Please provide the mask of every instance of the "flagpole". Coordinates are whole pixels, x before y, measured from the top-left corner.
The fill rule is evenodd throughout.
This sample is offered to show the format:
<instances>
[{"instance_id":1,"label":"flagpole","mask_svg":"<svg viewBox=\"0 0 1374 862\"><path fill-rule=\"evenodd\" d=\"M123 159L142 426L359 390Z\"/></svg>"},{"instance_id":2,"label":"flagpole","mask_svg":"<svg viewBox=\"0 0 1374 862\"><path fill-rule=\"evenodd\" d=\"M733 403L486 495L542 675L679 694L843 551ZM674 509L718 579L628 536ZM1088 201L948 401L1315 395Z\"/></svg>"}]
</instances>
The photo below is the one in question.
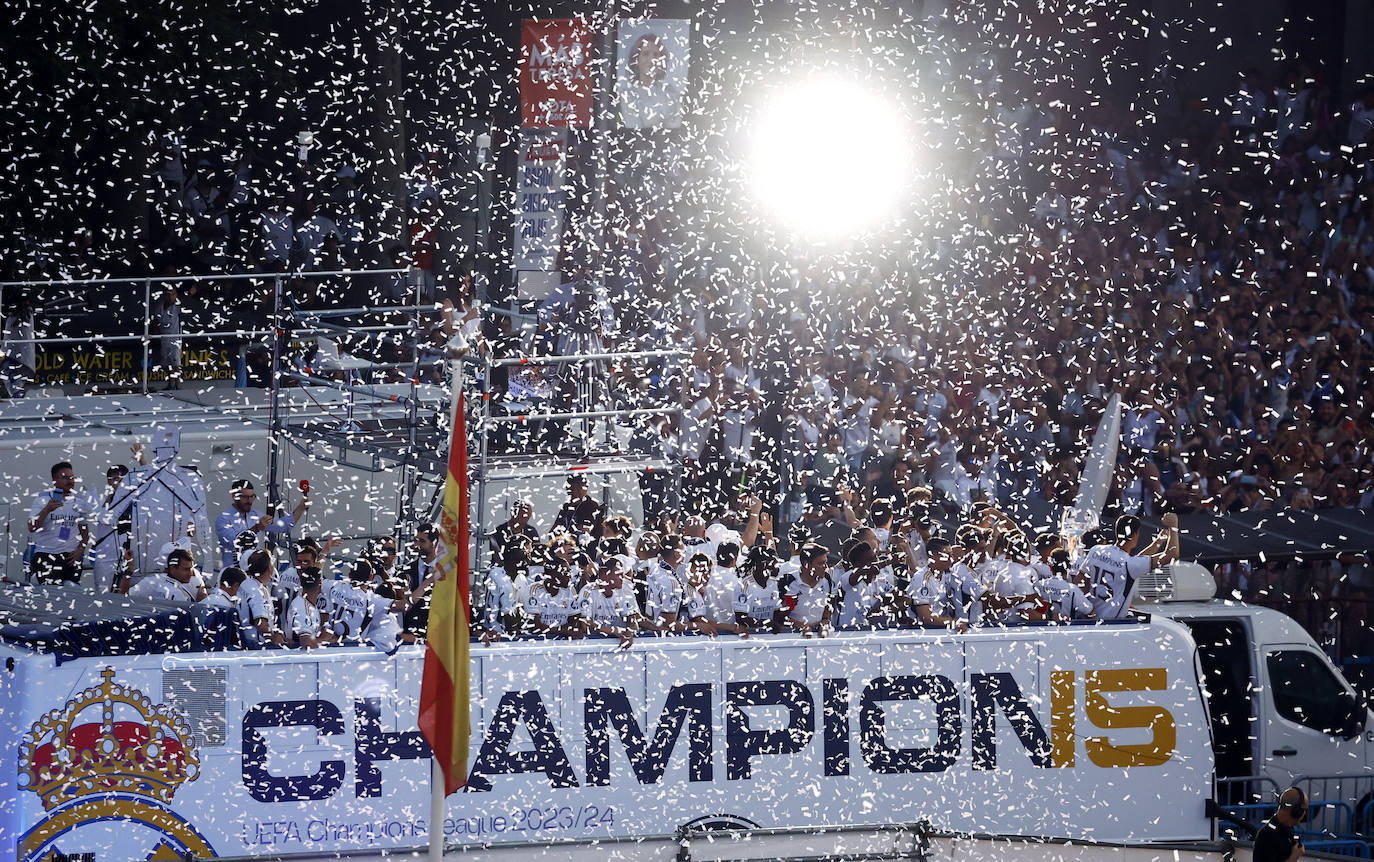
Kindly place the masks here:
<instances>
[{"instance_id":1,"label":"flagpole","mask_svg":"<svg viewBox=\"0 0 1374 862\"><path fill-rule=\"evenodd\" d=\"M431 786L429 844L429 862L442 862L444 845L445 779L438 758L431 758Z\"/></svg>"}]
</instances>

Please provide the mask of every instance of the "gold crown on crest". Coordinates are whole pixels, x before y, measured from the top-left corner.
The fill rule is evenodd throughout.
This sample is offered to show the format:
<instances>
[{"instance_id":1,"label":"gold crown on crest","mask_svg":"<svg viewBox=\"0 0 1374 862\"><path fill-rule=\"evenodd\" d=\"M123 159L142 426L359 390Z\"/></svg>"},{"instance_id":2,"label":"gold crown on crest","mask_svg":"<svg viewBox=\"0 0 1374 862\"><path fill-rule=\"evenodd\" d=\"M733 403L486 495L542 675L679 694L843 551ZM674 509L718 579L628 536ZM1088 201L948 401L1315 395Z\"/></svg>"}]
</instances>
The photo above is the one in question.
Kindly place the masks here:
<instances>
[{"instance_id":1,"label":"gold crown on crest","mask_svg":"<svg viewBox=\"0 0 1374 862\"><path fill-rule=\"evenodd\" d=\"M196 741L188 723L180 714L164 705L154 705L142 691L114 682L114 669L105 668L102 684L84 689L60 709L53 709L32 725L22 741L19 759L19 787L38 794L46 811L80 796L118 792L138 794L169 803L181 784L198 777L199 763ZM92 713L99 707L100 721L76 722L89 709Z\"/></svg>"}]
</instances>

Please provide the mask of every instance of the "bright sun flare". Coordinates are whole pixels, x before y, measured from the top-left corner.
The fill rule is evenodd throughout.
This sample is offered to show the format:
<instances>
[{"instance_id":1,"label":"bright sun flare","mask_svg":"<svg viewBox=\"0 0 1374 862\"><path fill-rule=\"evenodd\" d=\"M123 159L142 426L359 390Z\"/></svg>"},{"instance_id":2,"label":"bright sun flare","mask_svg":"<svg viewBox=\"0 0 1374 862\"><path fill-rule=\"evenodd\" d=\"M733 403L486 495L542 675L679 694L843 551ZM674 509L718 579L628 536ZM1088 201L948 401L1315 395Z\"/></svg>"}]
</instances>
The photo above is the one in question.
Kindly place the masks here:
<instances>
[{"instance_id":1,"label":"bright sun flare","mask_svg":"<svg viewBox=\"0 0 1374 862\"><path fill-rule=\"evenodd\" d=\"M878 94L854 82L830 77L805 79L770 94L758 110L751 125L749 167L751 190L755 200L790 231L806 239L821 241L849 238L880 225L893 216L909 182L912 142L897 107Z\"/></svg>"}]
</instances>

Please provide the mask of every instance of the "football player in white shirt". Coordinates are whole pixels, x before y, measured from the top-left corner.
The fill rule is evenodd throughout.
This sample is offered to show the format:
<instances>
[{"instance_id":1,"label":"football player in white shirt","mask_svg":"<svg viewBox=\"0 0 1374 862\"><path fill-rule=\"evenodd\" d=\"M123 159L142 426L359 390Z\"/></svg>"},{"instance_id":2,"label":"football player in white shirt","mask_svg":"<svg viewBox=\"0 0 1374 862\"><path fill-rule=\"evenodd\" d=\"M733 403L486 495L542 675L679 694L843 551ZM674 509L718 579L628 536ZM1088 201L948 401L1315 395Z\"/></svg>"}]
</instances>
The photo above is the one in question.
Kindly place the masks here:
<instances>
[{"instance_id":1,"label":"football player in white shirt","mask_svg":"<svg viewBox=\"0 0 1374 862\"><path fill-rule=\"evenodd\" d=\"M869 612L876 612L884 597L882 584L878 581L880 568L877 562L877 555L872 545L864 540L852 539L845 547L845 569L836 569L832 576L841 593L837 627L842 630L850 630L870 628Z\"/></svg>"},{"instance_id":2,"label":"football player in white shirt","mask_svg":"<svg viewBox=\"0 0 1374 862\"><path fill-rule=\"evenodd\" d=\"M778 582L778 572L779 566L776 553L765 545L761 544L750 549L742 570L741 585L736 606L736 621L750 631L779 633L782 627L784 614Z\"/></svg>"},{"instance_id":3,"label":"football player in white shirt","mask_svg":"<svg viewBox=\"0 0 1374 862\"><path fill-rule=\"evenodd\" d=\"M1063 548L1063 538L1056 532L1043 532L1036 535L1033 542L1037 558L1031 562L1031 566L1036 572L1041 581L1052 576L1052 569L1051 558L1055 552Z\"/></svg>"},{"instance_id":4,"label":"football player in white shirt","mask_svg":"<svg viewBox=\"0 0 1374 862\"><path fill-rule=\"evenodd\" d=\"M900 526L905 532L908 571L916 572L927 567L929 561L927 544L932 538L932 524L927 503L916 500L919 488L908 495L909 500L907 513Z\"/></svg>"},{"instance_id":5,"label":"football player in white shirt","mask_svg":"<svg viewBox=\"0 0 1374 862\"><path fill-rule=\"evenodd\" d=\"M1177 559L1179 546L1176 514L1168 513L1161 520L1166 529L1138 555L1134 554L1141 533L1141 520L1135 516L1123 515L1117 519L1114 528L1116 543L1094 547L1079 563L1079 570L1087 574L1092 586L1089 597L1098 618L1104 620L1123 619L1127 614L1130 594L1137 579L1156 567L1170 564Z\"/></svg>"},{"instance_id":6,"label":"football player in white shirt","mask_svg":"<svg viewBox=\"0 0 1374 862\"><path fill-rule=\"evenodd\" d=\"M688 618L699 633L713 637L723 632L737 633L742 637L748 637L748 629L735 621L734 612L736 605L739 585L738 578L731 573L731 580L716 578L711 558L703 553L694 553L688 561L688 576L685 592L685 605Z\"/></svg>"},{"instance_id":7,"label":"football player in white shirt","mask_svg":"<svg viewBox=\"0 0 1374 862\"><path fill-rule=\"evenodd\" d=\"M310 539L305 539L295 544L294 548L293 565L285 568L272 581L272 594L279 610L280 629L289 634L288 616L291 605L301 592L300 583L300 573L309 567L320 571L321 556L319 544Z\"/></svg>"},{"instance_id":8,"label":"football player in white shirt","mask_svg":"<svg viewBox=\"0 0 1374 862\"><path fill-rule=\"evenodd\" d=\"M731 539L726 539L718 543L716 551L714 565L708 585L706 595L711 605L711 617L718 622L734 622L735 608L739 592L742 588L741 578L737 568L740 556L740 545Z\"/></svg>"},{"instance_id":9,"label":"football player in white shirt","mask_svg":"<svg viewBox=\"0 0 1374 862\"><path fill-rule=\"evenodd\" d=\"M328 616L328 627L340 642L358 642L371 622L373 603L373 596L368 587L374 576L374 569L369 561L361 559L352 564L347 580L335 580L327 582L322 588L321 604Z\"/></svg>"},{"instance_id":10,"label":"football player in white shirt","mask_svg":"<svg viewBox=\"0 0 1374 862\"><path fill-rule=\"evenodd\" d=\"M799 524L794 524L789 531L789 543L791 550L791 556L786 560L781 562L779 568L779 577L780 585L785 586L795 579L801 568L800 548L813 541L810 531L805 527Z\"/></svg>"},{"instance_id":11,"label":"football player in white shirt","mask_svg":"<svg viewBox=\"0 0 1374 862\"><path fill-rule=\"evenodd\" d=\"M488 576L488 591L483 612L483 631L480 639L485 645L506 636L514 636L521 633L526 623L526 615L518 598L529 593L527 575L530 541L520 534L511 538L502 549L501 564L492 568Z\"/></svg>"},{"instance_id":12,"label":"football player in white shirt","mask_svg":"<svg viewBox=\"0 0 1374 862\"><path fill-rule=\"evenodd\" d=\"M270 552L264 549L250 555L245 572L247 579L240 588L239 596L245 607L247 615L256 630L256 636L248 632L244 639L244 648L260 648L269 643L278 646L284 645L284 637L278 624L280 618L274 609L272 595L272 583L277 570Z\"/></svg>"},{"instance_id":13,"label":"football player in white shirt","mask_svg":"<svg viewBox=\"0 0 1374 862\"><path fill-rule=\"evenodd\" d=\"M1048 618L1056 622L1066 622L1076 619L1091 619L1095 615L1087 594L1091 587L1085 572L1077 569L1070 575L1071 559L1067 550L1055 549L1049 555L1046 569L1051 573L1037 584L1037 592L1048 606Z\"/></svg>"},{"instance_id":14,"label":"football player in white shirt","mask_svg":"<svg viewBox=\"0 0 1374 862\"><path fill-rule=\"evenodd\" d=\"M894 516L892 499L882 498L873 501L870 509L868 526L873 532L878 544L878 550L882 551L887 549L891 538Z\"/></svg>"},{"instance_id":15,"label":"football player in white shirt","mask_svg":"<svg viewBox=\"0 0 1374 862\"><path fill-rule=\"evenodd\" d=\"M796 578L786 588L784 595L787 621L792 628L806 637L825 637L830 630L832 585L827 573L828 563L828 549L819 544L809 543L800 548L801 567Z\"/></svg>"},{"instance_id":16,"label":"football player in white shirt","mask_svg":"<svg viewBox=\"0 0 1374 862\"><path fill-rule=\"evenodd\" d=\"M647 610L648 596L648 583L653 572L658 566L661 538L659 534L653 531L644 531L635 542L635 557L633 569L632 586L638 603Z\"/></svg>"},{"instance_id":17,"label":"football player in white shirt","mask_svg":"<svg viewBox=\"0 0 1374 862\"><path fill-rule=\"evenodd\" d=\"M915 620L918 626L925 628L946 628L961 632L968 631L968 621L960 618L952 602L952 590L948 577L955 560L951 544L943 538L932 537L924 544L929 558L927 566L912 575L908 591Z\"/></svg>"},{"instance_id":18,"label":"football player in white shirt","mask_svg":"<svg viewBox=\"0 0 1374 862\"><path fill-rule=\"evenodd\" d=\"M682 540L677 534L667 534L661 538L659 555L654 566L647 575L644 625L646 629L660 632L683 631L689 627L689 621L682 612L685 599L684 586L678 575L683 559Z\"/></svg>"},{"instance_id":19,"label":"football player in white shirt","mask_svg":"<svg viewBox=\"0 0 1374 862\"><path fill-rule=\"evenodd\" d=\"M633 644L635 632L639 627L639 610L631 593L623 587L623 576L619 558L610 558L600 565L596 581L579 592L575 619L582 634L600 634L620 638L619 649L626 649Z\"/></svg>"},{"instance_id":20,"label":"football player in white shirt","mask_svg":"<svg viewBox=\"0 0 1374 862\"><path fill-rule=\"evenodd\" d=\"M571 587L571 568L567 562L557 557L551 557L545 566L541 580L532 588L526 611L531 619L531 628L534 633L555 637L575 636L580 632L573 620L577 610L577 597Z\"/></svg>"},{"instance_id":21,"label":"football player in white shirt","mask_svg":"<svg viewBox=\"0 0 1374 862\"><path fill-rule=\"evenodd\" d=\"M1040 608L1040 598L1035 588L1038 578L1035 570L1023 561L1029 556L1029 550L1023 541L1018 534L1005 551L1010 555L992 583L993 592L998 598L1014 602L1004 608L1000 608L994 619L1002 625L1013 625L1042 619Z\"/></svg>"},{"instance_id":22,"label":"football player in white shirt","mask_svg":"<svg viewBox=\"0 0 1374 862\"><path fill-rule=\"evenodd\" d=\"M209 592L200 576L195 570L191 552L175 547L168 553L166 571L141 580L130 589L128 596L132 599L151 599L180 604L193 604L205 598Z\"/></svg>"},{"instance_id":23,"label":"football player in white shirt","mask_svg":"<svg viewBox=\"0 0 1374 862\"><path fill-rule=\"evenodd\" d=\"M219 609L234 609L238 603L237 598L240 588L246 577L242 569L234 566L224 568L221 573L218 586L198 603L202 605Z\"/></svg>"},{"instance_id":24,"label":"football player in white shirt","mask_svg":"<svg viewBox=\"0 0 1374 862\"><path fill-rule=\"evenodd\" d=\"M318 647L333 642L335 638L332 632L323 631L321 614L318 606L322 587L319 570L312 566L300 571L301 592L292 602L288 610L288 625L286 631L292 645L307 649Z\"/></svg>"}]
</instances>

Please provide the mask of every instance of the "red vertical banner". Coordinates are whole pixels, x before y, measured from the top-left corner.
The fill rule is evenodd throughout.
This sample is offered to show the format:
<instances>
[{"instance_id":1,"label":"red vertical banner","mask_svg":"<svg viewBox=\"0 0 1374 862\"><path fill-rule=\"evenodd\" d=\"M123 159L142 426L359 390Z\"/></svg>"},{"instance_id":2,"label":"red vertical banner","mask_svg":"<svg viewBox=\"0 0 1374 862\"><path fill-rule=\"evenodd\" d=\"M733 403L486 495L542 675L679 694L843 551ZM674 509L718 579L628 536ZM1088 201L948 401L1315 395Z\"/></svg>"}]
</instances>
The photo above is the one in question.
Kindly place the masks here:
<instances>
[{"instance_id":1,"label":"red vertical banner","mask_svg":"<svg viewBox=\"0 0 1374 862\"><path fill-rule=\"evenodd\" d=\"M589 127L592 123L594 77L592 64L593 34L586 22L578 19L523 20L519 72L523 128Z\"/></svg>"}]
</instances>

